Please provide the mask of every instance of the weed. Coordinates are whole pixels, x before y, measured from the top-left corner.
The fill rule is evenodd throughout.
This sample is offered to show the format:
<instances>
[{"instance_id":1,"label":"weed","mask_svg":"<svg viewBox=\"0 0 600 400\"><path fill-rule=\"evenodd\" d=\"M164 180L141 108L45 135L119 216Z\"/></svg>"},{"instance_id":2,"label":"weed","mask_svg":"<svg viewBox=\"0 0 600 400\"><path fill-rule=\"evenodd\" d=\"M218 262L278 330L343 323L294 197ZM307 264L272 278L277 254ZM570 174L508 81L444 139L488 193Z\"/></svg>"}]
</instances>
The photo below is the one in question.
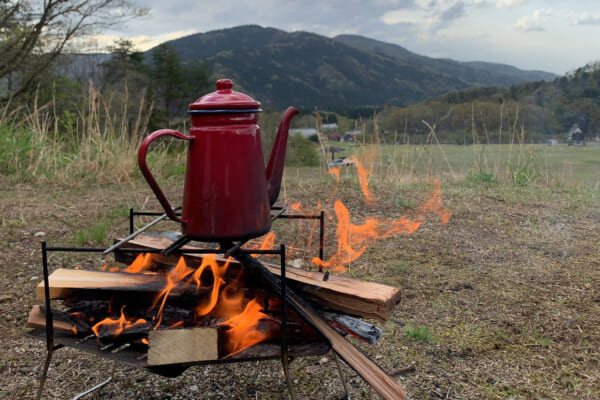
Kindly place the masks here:
<instances>
[{"instance_id":1,"label":"weed","mask_svg":"<svg viewBox=\"0 0 600 400\"><path fill-rule=\"evenodd\" d=\"M492 168L487 167L487 159L485 156L486 146L482 146L479 156L475 156L475 166L469 172L467 176L470 181L474 183L493 184L497 184L498 180L494 173Z\"/></svg>"},{"instance_id":2,"label":"weed","mask_svg":"<svg viewBox=\"0 0 600 400\"><path fill-rule=\"evenodd\" d=\"M399 263L394 265L391 267L392 272L397 273L402 273L406 272L409 268L409 266L403 263Z\"/></svg>"},{"instance_id":3,"label":"weed","mask_svg":"<svg viewBox=\"0 0 600 400\"><path fill-rule=\"evenodd\" d=\"M507 165L510 174L511 182L516 185L521 186L525 186L534 183L540 176L535 166L534 159L534 155L530 154L526 159L513 166L507 161L506 165Z\"/></svg>"},{"instance_id":4,"label":"weed","mask_svg":"<svg viewBox=\"0 0 600 400\"><path fill-rule=\"evenodd\" d=\"M576 383L574 378L571 372L564 368L559 372L559 373L556 379L557 382L563 386L568 387L574 388L576 387Z\"/></svg>"},{"instance_id":5,"label":"weed","mask_svg":"<svg viewBox=\"0 0 600 400\"><path fill-rule=\"evenodd\" d=\"M404 331L407 337L412 340L417 340L432 344L436 342L436 339L427 327L419 327L415 328L410 326L407 326Z\"/></svg>"},{"instance_id":6,"label":"weed","mask_svg":"<svg viewBox=\"0 0 600 400\"><path fill-rule=\"evenodd\" d=\"M72 244L76 246L95 245L102 245L106 238L107 231L110 226L110 221L97 221L89 229L79 230L75 231L72 240Z\"/></svg>"},{"instance_id":7,"label":"weed","mask_svg":"<svg viewBox=\"0 0 600 400\"><path fill-rule=\"evenodd\" d=\"M407 208L414 208L416 204L414 201L406 199L405 197L399 196L396 200L396 205L400 208L406 209Z\"/></svg>"}]
</instances>

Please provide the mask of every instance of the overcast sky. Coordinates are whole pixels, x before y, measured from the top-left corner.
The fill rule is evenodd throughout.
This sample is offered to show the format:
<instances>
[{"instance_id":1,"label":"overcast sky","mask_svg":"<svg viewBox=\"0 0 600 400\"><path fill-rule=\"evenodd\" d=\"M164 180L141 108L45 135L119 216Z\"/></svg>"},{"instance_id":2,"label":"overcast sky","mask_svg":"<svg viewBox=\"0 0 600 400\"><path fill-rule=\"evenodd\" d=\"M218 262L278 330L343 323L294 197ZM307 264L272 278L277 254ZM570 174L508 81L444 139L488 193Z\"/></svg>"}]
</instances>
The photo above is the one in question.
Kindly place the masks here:
<instances>
[{"instance_id":1,"label":"overcast sky","mask_svg":"<svg viewBox=\"0 0 600 400\"><path fill-rule=\"evenodd\" d=\"M150 16L132 21L98 39L103 43L119 38L127 38L135 42L137 50L145 50L162 42L182 36L241 25L254 24L290 31L309 31L329 37L341 34L356 34L399 45L421 55L450 58L462 61L486 61L510 64L523 69L534 69L563 74L600 58L600 0L297 0L243 0L233 1L135 0L139 6L150 8Z\"/></svg>"}]
</instances>

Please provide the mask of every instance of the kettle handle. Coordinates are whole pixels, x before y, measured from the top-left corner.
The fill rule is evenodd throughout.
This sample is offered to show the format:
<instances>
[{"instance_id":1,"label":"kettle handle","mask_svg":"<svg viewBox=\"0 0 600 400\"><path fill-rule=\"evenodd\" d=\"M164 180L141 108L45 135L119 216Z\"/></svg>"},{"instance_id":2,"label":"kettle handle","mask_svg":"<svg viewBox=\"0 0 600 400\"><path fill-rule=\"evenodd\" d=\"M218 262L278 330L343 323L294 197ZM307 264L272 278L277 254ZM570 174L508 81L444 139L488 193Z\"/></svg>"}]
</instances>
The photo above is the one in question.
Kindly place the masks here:
<instances>
[{"instance_id":1,"label":"kettle handle","mask_svg":"<svg viewBox=\"0 0 600 400\"><path fill-rule=\"evenodd\" d=\"M180 223L185 223L186 221L178 217L175 213L166 197L153 176L148 168L146 161L146 156L148 148L153 141L158 138L164 136L172 136L179 139L186 140L193 140L194 138L182 134L174 130L168 129L162 129L154 132L149 135L143 140L138 152L138 165L143 175L165 211L168 217Z\"/></svg>"}]
</instances>

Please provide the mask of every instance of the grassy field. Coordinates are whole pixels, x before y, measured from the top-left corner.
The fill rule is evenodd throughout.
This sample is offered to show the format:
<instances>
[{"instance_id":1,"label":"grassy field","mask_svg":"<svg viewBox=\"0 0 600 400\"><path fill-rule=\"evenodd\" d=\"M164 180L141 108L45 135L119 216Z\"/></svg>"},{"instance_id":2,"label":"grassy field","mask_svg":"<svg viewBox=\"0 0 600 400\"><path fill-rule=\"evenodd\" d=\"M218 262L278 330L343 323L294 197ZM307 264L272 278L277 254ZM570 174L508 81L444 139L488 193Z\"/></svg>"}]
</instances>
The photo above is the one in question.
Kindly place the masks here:
<instances>
[{"instance_id":1,"label":"grassy field","mask_svg":"<svg viewBox=\"0 0 600 400\"><path fill-rule=\"evenodd\" d=\"M388 173L398 177L435 175L455 180L470 178L485 180L485 175L489 175L488 179L496 178L503 181L511 181L520 174L530 178L523 182L527 184L534 182L545 185L578 185L596 189L600 188L600 143L590 142L584 147L561 145L550 146L538 144L471 145L467 146L453 145L388 145L346 146L347 151L344 155L355 153L374 163L377 168L389 169Z\"/></svg>"},{"instance_id":2,"label":"grassy field","mask_svg":"<svg viewBox=\"0 0 600 400\"><path fill-rule=\"evenodd\" d=\"M369 216L392 222L404 217L415 220L434 189L430 177L441 179L441 205L453 214L445 225L436 213L428 212L418 230L409 235L398 234L371 243L362 256L347 265L350 276L401 287L403 296L392 317L386 322L375 321L385 332L377 346L352 342L407 388L412 399L600 399L600 146L585 147L516 145L510 146L352 146L371 175L367 181L374 200L366 203L355 166L341 168L339 182L321 168L286 168L280 201L291 204L301 200L303 211L326 210L327 216L326 256L337 252L335 201L340 200L349 209L352 223L360 226ZM26 151L15 133L4 135L0 203L0 283L4 291L0 296L0 399L33 399L45 352L44 343L26 336L25 321L35 300L34 289L41 278L40 239L53 245L106 246L127 231L126 211L131 207L143 210L158 210L158 203L135 169L135 143L102 141L102 135L83 136L81 152L49 145L52 136L29 138ZM114 382L91 397L99 399L288 399L280 364L275 361L191 368L178 378L170 379L65 348L55 352L44 397L54 399L69 398L113 374ZM332 356L295 359L290 369L300 399L339 399L343 392ZM315 250L314 226L308 223L275 222L276 242L297 246L289 255L309 268ZM152 162L174 203L181 199L181 159L169 158L167 148ZM76 259L58 254L51 259L51 268L68 267L100 268L105 260L87 255ZM345 365L344 369L352 399L377 399L376 393ZM168 223L163 229L177 228Z\"/></svg>"}]
</instances>

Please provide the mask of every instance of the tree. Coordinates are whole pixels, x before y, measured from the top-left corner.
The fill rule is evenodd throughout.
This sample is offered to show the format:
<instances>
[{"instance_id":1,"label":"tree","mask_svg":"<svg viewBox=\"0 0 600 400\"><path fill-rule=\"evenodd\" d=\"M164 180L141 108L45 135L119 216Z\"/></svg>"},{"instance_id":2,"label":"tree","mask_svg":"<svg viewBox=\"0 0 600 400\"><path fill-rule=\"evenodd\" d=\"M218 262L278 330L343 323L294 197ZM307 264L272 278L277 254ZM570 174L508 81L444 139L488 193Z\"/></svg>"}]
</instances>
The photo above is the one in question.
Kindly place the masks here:
<instances>
[{"instance_id":1,"label":"tree","mask_svg":"<svg viewBox=\"0 0 600 400\"><path fill-rule=\"evenodd\" d=\"M143 114L152 107L152 100L149 92L150 82L150 68L144 64L144 57L143 53L136 51L131 41L120 39L107 49L110 51L110 58L101 64L102 72L102 77L99 81L101 92L105 99L110 99L105 106L113 116L113 122L119 123L123 132L131 129L124 129L125 125L130 128L137 122L141 111Z\"/></svg>"},{"instance_id":2,"label":"tree","mask_svg":"<svg viewBox=\"0 0 600 400\"><path fill-rule=\"evenodd\" d=\"M143 64L144 58L143 53L135 50L132 42L125 39L120 39L107 49L110 51L110 59L102 64L104 72L103 85L117 85L122 89L133 81L133 89L137 89L140 86L147 86L148 81L149 69Z\"/></svg>"},{"instance_id":3,"label":"tree","mask_svg":"<svg viewBox=\"0 0 600 400\"><path fill-rule=\"evenodd\" d=\"M21 95L35 86L40 75L47 71L56 59L78 40L95 33L100 29L120 23L130 18L144 15L148 10L136 8L127 0L47 0L43 1L19 0L0 0L0 101L5 101L13 97Z\"/></svg>"},{"instance_id":4,"label":"tree","mask_svg":"<svg viewBox=\"0 0 600 400\"><path fill-rule=\"evenodd\" d=\"M180 107L184 104L193 102L208 86L208 69L201 63L197 62L198 66L193 68L183 64L175 49L167 43L163 43L152 51L152 57L153 65L151 74L154 90L157 98L162 101L164 109L167 127L170 127L171 121L171 113L175 108Z\"/></svg>"}]
</instances>

